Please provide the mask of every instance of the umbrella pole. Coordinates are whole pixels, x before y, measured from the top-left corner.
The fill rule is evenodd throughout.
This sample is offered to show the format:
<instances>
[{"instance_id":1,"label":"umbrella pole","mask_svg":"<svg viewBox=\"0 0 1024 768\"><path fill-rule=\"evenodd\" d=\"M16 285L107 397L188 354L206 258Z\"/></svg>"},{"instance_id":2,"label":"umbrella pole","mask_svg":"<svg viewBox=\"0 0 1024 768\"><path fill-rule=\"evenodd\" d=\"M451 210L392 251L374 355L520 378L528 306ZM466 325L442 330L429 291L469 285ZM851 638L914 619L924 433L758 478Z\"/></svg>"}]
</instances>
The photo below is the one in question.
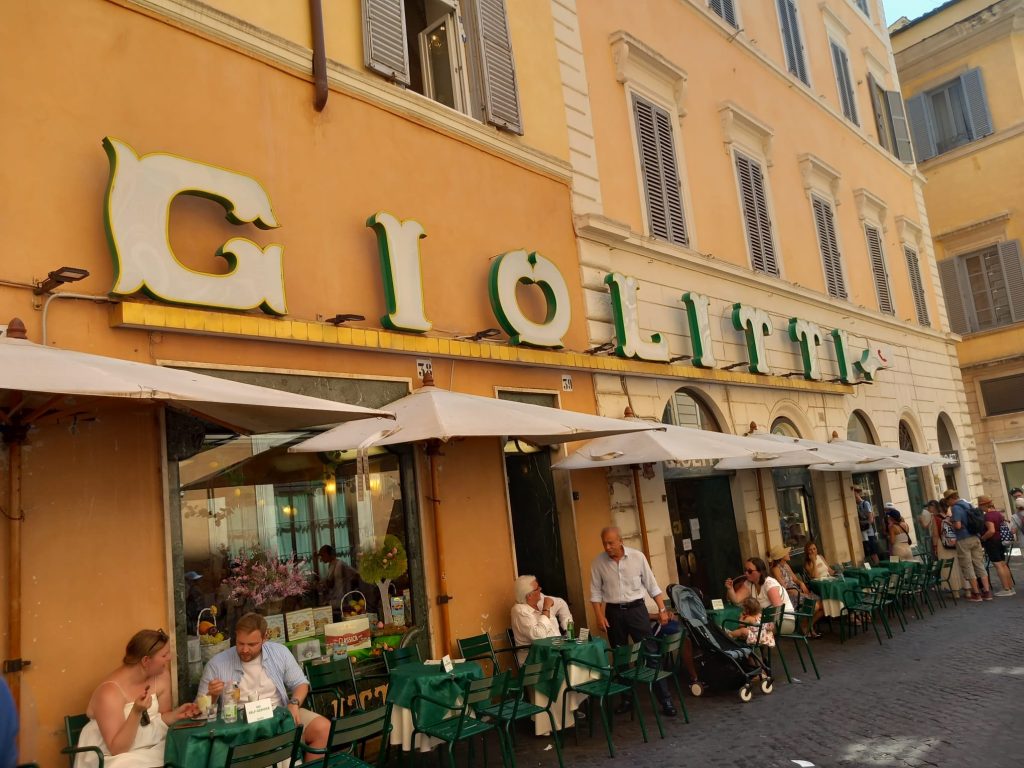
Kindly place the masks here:
<instances>
[{"instance_id":1,"label":"umbrella pole","mask_svg":"<svg viewBox=\"0 0 1024 768\"><path fill-rule=\"evenodd\" d=\"M762 521L764 540L764 552L766 556L770 548L769 534L768 529L768 520L762 480L762 470L758 468L754 470L757 484L758 497L759 505Z\"/></svg>"},{"instance_id":2,"label":"umbrella pole","mask_svg":"<svg viewBox=\"0 0 1024 768\"><path fill-rule=\"evenodd\" d=\"M440 607L441 621L442 655L448 654L450 650L451 638L451 627L449 605L451 598L448 594L447 581L444 538L442 534L441 501L438 495L439 483L437 458L440 454L440 446L438 441L430 440L426 448L430 470L430 497L433 515L433 522L436 545L438 580L438 603Z\"/></svg>"},{"instance_id":3,"label":"umbrella pole","mask_svg":"<svg viewBox=\"0 0 1024 768\"><path fill-rule=\"evenodd\" d=\"M638 517L638 521L641 533L643 552L649 563L651 558L644 508L640 486L639 469L639 465L631 465L636 507Z\"/></svg>"},{"instance_id":4,"label":"umbrella pole","mask_svg":"<svg viewBox=\"0 0 1024 768\"><path fill-rule=\"evenodd\" d=\"M9 614L8 619L9 635L8 654L4 664L6 673L9 661L14 666L8 674L8 683L17 709L20 704L21 624L21 613L22 591L21 587L22 555L21 472L21 442L16 440L8 443L9 458L8 467L9 490L8 499L8 517L9 545L8 560L9 572L8 576L9 586L8 590Z\"/></svg>"},{"instance_id":5,"label":"umbrella pole","mask_svg":"<svg viewBox=\"0 0 1024 768\"><path fill-rule=\"evenodd\" d=\"M854 545L852 535L852 530L850 524L847 501L843 487L841 482L841 493L840 493L843 511L843 519L848 545L848 549L849 553L848 558L850 561L854 561ZM842 480L842 475L839 476Z\"/></svg>"}]
</instances>

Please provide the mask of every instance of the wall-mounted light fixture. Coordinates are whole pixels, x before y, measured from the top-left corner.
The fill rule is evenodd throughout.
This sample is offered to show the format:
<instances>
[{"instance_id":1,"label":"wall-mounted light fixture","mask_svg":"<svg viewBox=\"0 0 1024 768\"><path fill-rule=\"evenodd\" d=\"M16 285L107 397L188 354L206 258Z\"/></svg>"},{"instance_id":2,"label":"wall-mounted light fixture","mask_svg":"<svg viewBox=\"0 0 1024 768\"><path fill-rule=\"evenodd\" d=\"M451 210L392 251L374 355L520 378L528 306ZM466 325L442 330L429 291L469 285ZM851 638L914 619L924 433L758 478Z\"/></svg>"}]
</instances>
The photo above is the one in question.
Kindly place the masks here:
<instances>
[{"instance_id":1,"label":"wall-mounted light fixture","mask_svg":"<svg viewBox=\"0 0 1024 768\"><path fill-rule=\"evenodd\" d=\"M487 329L480 330L471 335L458 337L460 340L480 341L486 339L491 339L501 335L502 331L496 328L485 328Z\"/></svg>"},{"instance_id":2,"label":"wall-mounted light fixture","mask_svg":"<svg viewBox=\"0 0 1024 768\"><path fill-rule=\"evenodd\" d=\"M88 277L90 273L84 269L65 266L53 271L49 272L47 278L38 284L33 290L34 295L40 295L51 292L60 285L67 283L76 282Z\"/></svg>"},{"instance_id":3,"label":"wall-mounted light fixture","mask_svg":"<svg viewBox=\"0 0 1024 768\"><path fill-rule=\"evenodd\" d=\"M584 354L588 354L595 355L610 352L615 346L614 342L609 341L586 350L585 350Z\"/></svg>"}]
</instances>

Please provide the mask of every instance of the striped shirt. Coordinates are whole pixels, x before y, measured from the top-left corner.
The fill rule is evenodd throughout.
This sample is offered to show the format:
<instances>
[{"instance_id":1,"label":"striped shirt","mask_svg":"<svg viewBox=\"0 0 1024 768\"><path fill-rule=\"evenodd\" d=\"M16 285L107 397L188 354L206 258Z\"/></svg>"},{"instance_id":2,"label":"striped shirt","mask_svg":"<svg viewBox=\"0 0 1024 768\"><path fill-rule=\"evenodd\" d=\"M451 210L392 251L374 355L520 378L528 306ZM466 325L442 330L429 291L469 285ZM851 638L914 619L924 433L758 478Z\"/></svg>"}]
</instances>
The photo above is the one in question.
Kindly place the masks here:
<instances>
[{"instance_id":1,"label":"striped shirt","mask_svg":"<svg viewBox=\"0 0 1024 768\"><path fill-rule=\"evenodd\" d=\"M290 650L284 645L273 642L264 642L261 652L262 667L266 675L274 685L280 698L278 706L285 706L289 699L289 694L302 684L308 685L308 681ZM242 662L234 646L210 658L204 670L199 684L198 695L206 694L211 680L218 679L226 683L231 682L237 684L242 680L243 674Z\"/></svg>"},{"instance_id":2,"label":"striped shirt","mask_svg":"<svg viewBox=\"0 0 1024 768\"><path fill-rule=\"evenodd\" d=\"M595 603L627 603L643 599L646 593L653 598L662 593L646 558L640 550L624 547L624 556L617 562L605 552L600 553L593 561L591 569L591 601Z\"/></svg>"}]
</instances>

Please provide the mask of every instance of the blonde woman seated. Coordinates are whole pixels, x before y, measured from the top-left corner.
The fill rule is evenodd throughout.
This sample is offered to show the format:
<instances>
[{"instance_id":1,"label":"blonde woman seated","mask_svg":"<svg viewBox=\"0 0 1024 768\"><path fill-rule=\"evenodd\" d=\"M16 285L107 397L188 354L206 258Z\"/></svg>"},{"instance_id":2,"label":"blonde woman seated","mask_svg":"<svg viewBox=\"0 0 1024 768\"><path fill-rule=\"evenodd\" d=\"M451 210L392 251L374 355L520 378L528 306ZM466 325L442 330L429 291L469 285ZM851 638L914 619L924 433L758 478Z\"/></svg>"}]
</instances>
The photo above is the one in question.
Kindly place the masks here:
<instances>
[{"instance_id":1,"label":"blonde woman seated","mask_svg":"<svg viewBox=\"0 0 1024 768\"><path fill-rule=\"evenodd\" d=\"M561 634L558 622L554 615L554 602L552 598L543 596L539 583L534 575L522 575L515 581L515 596L516 602L511 611L511 624L516 646L529 646L536 639L559 636ZM520 649L517 654L521 665L529 652Z\"/></svg>"},{"instance_id":2,"label":"blonde woman seated","mask_svg":"<svg viewBox=\"0 0 1024 768\"><path fill-rule=\"evenodd\" d=\"M821 637L814 629L815 623L824 616L821 600L792 569L789 564L791 548L784 545L778 545L770 549L769 556L771 567L771 575L780 582L787 591L795 605L802 598L807 598L814 601L814 613L809 625L806 629L808 636L812 638Z\"/></svg>"},{"instance_id":3,"label":"blonde woman seated","mask_svg":"<svg viewBox=\"0 0 1024 768\"><path fill-rule=\"evenodd\" d=\"M805 545L805 561L804 568L805 574L808 580L820 579L834 577L836 572L829 566L823 556L818 552L818 548L815 542L812 540Z\"/></svg>"},{"instance_id":4,"label":"blonde woman seated","mask_svg":"<svg viewBox=\"0 0 1024 768\"><path fill-rule=\"evenodd\" d=\"M105 768L152 768L164 765L165 740L168 727L179 720L196 716L199 710L191 701L176 708L172 707L169 665L171 654L168 635L162 630L140 630L128 642L121 666L111 672L92 694L85 713L91 718L82 730L77 747L96 746L103 752ZM75 760L75 768L94 768L99 764L96 754L80 753Z\"/></svg>"}]
</instances>

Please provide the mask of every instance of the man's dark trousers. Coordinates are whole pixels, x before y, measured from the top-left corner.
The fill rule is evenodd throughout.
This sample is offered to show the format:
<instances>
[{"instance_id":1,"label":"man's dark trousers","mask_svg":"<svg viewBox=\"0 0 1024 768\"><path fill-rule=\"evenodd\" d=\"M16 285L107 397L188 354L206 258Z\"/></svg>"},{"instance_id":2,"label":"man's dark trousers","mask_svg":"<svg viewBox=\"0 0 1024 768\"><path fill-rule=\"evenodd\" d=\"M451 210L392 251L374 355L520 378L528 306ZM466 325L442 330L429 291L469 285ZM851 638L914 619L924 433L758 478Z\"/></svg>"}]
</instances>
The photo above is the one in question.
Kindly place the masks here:
<instances>
[{"instance_id":1,"label":"man's dark trousers","mask_svg":"<svg viewBox=\"0 0 1024 768\"><path fill-rule=\"evenodd\" d=\"M644 642L644 650L650 652L657 651L657 643L652 638L653 632L644 600L636 600L629 604L605 604L605 617L608 622L608 639L613 648L629 644L632 637L632 642ZM672 703L666 680L660 680L655 685L655 691L659 701L664 705Z\"/></svg>"}]
</instances>

